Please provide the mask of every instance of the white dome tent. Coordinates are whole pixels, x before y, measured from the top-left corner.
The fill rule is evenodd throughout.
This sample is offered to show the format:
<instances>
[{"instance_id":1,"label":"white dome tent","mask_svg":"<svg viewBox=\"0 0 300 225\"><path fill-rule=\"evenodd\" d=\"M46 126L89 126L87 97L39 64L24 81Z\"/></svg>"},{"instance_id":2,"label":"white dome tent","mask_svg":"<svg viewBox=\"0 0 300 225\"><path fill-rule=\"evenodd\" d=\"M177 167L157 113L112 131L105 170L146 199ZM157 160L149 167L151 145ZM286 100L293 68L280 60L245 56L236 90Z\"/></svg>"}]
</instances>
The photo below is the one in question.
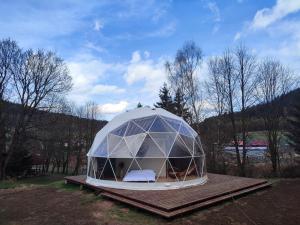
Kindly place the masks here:
<instances>
[{"instance_id":1,"label":"white dome tent","mask_svg":"<svg viewBox=\"0 0 300 225\"><path fill-rule=\"evenodd\" d=\"M98 186L123 189L142 190L165 190L186 187L195 185L204 184L207 180L205 164L205 157L198 134L181 118L163 109L157 108L144 107L131 110L117 116L98 132L90 149L87 155L88 159L87 183Z\"/></svg>"}]
</instances>

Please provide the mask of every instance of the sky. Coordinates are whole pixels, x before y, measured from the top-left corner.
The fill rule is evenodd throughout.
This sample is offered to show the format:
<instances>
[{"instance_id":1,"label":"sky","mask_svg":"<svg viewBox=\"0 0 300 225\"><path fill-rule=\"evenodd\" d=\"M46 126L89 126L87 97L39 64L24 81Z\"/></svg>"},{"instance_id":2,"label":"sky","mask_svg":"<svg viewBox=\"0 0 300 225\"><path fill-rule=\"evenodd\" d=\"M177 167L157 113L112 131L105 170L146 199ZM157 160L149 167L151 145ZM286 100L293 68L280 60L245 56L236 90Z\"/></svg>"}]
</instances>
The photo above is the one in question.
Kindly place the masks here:
<instances>
[{"instance_id":1,"label":"sky","mask_svg":"<svg viewBox=\"0 0 300 225\"><path fill-rule=\"evenodd\" d=\"M207 73L206 61L209 57L221 54L227 48L232 48L240 43L245 44L258 58L271 57L279 59L296 73L300 73L300 0L228 0L224 1L198 0L157 0L119 0L57 0L53 1L39 0L20 1L16 0L0 0L0 39L9 37L17 41L21 48L44 49L54 51L65 60L73 80L73 88L66 98L79 105L92 101L98 104L103 119L110 119L115 115L128 109L134 108L139 101L144 105L153 105L158 99L159 89L168 78L164 68L165 61L173 59L177 51L186 41L193 40L203 50L204 60L199 75L199 80L205 80Z\"/></svg>"}]
</instances>

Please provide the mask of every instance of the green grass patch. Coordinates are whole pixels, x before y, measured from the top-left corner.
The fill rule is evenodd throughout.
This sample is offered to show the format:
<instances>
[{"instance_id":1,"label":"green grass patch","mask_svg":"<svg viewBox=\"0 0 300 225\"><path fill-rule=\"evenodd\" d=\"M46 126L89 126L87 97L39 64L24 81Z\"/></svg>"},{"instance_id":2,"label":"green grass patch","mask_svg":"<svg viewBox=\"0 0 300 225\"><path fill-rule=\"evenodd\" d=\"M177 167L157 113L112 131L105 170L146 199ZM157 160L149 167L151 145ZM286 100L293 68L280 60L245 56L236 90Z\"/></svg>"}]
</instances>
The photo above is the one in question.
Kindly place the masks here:
<instances>
[{"instance_id":1,"label":"green grass patch","mask_svg":"<svg viewBox=\"0 0 300 225\"><path fill-rule=\"evenodd\" d=\"M17 182L12 180L7 180L9 181L0 181L0 189L12 189L18 187L19 187L22 185L18 183Z\"/></svg>"},{"instance_id":2,"label":"green grass patch","mask_svg":"<svg viewBox=\"0 0 300 225\"><path fill-rule=\"evenodd\" d=\"M65 184L63 175L55 175L51 176L42 176L38 177L26 178L18 180L10 180L0 181L0 189L8 189L22 187L30 187L34 186L49 187L71 191L80 190L79 186L77 185L69 184Z\"/></svg>"}]
</instances>

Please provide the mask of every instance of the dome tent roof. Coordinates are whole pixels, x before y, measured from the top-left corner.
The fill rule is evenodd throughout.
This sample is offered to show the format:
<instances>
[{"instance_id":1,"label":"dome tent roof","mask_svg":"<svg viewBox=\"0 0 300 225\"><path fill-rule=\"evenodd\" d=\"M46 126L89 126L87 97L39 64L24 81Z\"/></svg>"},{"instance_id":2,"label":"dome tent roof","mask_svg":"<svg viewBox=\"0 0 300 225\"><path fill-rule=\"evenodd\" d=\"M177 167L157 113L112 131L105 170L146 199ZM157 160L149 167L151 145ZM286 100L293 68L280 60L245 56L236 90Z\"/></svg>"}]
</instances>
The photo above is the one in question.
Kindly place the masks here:
<instances>
[{"instance_id":1,"label":"dome tent roof","mask_svg":"<svg viewBox=\"0 0 300 225\"><path fill-rule=\"evenodd\" d=\"M128 111L117 116L98 132L95 138L92 146L88 154L88 163L87 178L86 182L96 186L100 186L120 189L141 190L167 190L195 185L204 184L207 180L205 164L205 157L198 134L181 118L161 108L156 108L144 107Z\"/></svg>"},{"instance_id":2,"label":"dome tent roof","mask_svg":"<svg viewBox=\"0 0 300 225\"><path fill-rule=\"evenodd\" d=\"M99 147L104 145L108 145L106 140L109 134L114 137L117 136L137 136L138 133L157 132L157 133L162 132L179 132L187 134L192 137L197 137L197 133L181 118L163 109L159 108L141 107L123 113L115 117L108 123L97 133L93 143L87 155L87 156L104 157L109 156L104 154L99 155ZM123 156L121 148L118 153L114 152L114 157L124 157L124 153ZM121 140L115 140L118 142Z\"/></svg>"}]
</instances>

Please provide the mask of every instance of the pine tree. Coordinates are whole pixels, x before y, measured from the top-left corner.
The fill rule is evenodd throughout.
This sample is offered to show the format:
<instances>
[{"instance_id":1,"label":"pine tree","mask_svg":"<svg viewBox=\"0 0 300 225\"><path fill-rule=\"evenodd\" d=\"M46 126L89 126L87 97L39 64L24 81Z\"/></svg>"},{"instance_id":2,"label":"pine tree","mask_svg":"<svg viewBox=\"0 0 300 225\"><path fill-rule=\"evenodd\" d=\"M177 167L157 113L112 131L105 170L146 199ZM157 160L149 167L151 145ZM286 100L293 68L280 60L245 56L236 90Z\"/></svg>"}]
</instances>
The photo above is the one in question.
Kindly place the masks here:
<instances>
[{"instance_id":1,"label":"pine tree","mask_svg":"<svg viewBox=\"0 0 300 225\"><path fill-rule=\"evenodd\" d=\"M191 115L188 108L186 107L186 103L184 99L184 96L178 88L175 94L174 101L174 113L179 116L183 118L184 120L189 121L191 117Z\"/></svg>"},{"instance_id":2,"label":"pine tree","mask_svg":"<svg viewBox=\"0 0 300 225\"><path fill-rule=\"evenodd\" d=\"M296 153L300 154L300 105L299 101L291 108L290 113L290 115L288 119L288 123L289 125L288 129L289 133L288 132L289 142L290 144L294 149Z\"/></svg>"},{"instance_id":3,"label":"pine tree","mask_svg":"<svg viewBox=\"0 0 300 225\"><path fill-rule=\"evenodd\" d=\"M137 108L140 108L144 106L139 102L138 101Z\"/></svg>"},{"instance_id":4,"label":"pine tree","mask_svg":"<svg viewBox=\"0 0 300 225\"><path fill-rule=\"evenodd\" d=\"M171 96L170 91L168 88L166 83L164 83L162 89L161 87L159 95L160 99L160 102L156 102L158 103L154 104L154 107L158 108L162 108L170 112L174 113L174 103Z\"/></svg>"}]
</instances>

